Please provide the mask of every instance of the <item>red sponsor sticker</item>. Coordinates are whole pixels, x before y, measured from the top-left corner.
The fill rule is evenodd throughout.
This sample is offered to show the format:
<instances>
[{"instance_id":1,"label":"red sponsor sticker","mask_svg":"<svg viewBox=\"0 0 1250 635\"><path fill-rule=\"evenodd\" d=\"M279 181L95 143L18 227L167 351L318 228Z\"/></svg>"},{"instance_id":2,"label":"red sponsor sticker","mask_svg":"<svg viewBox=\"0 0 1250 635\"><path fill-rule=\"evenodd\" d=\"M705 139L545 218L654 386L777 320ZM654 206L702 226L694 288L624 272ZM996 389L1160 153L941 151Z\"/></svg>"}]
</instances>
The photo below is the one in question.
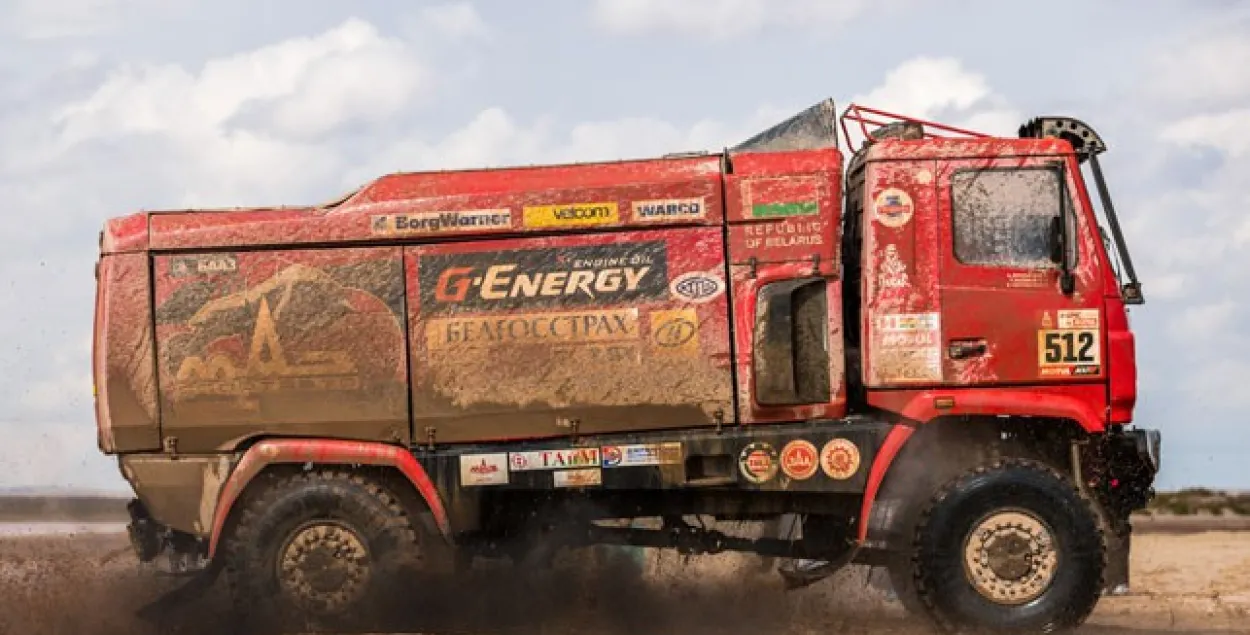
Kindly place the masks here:
<instances>
[{"instance_id":1,"label":"red sponsor sticker","mask_svg":"<svg viewBox=\"0 0 1250 635\"><path fill-rule=\"evenodd\" d=\"M739 456L739 467L742 474L749 482L757 484L765 483L775 477L778 470L778 455L776 449L768 443L760 442L753 442L744 447Z\"/></svg>"},{"instance_id":2,"label":"red sponsor sticker","mask_svg":"<svg viewBox=\"0 0 1250 635\"><path fill-rule=\"evenodd\" d=\"M815 445L805 440L797 439L786 444L783 448L780 455L780 462L781 470L790 478L796 480L805 480L811 478L819 468L819 454Z\"/></svg>"}]
</instances>

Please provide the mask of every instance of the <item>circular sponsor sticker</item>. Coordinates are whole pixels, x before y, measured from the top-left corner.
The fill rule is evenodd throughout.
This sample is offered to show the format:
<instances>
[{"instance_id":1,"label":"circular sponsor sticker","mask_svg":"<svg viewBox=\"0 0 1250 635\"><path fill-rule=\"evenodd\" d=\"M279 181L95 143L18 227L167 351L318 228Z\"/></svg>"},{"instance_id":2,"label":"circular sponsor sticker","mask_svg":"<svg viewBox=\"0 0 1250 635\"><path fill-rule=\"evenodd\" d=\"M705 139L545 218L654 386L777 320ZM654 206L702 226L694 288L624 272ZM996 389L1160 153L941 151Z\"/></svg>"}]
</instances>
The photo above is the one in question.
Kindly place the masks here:
<instances>
[{"instance_id":1,"label":"circular sponsor sticker","mask_svg":"<svg viewBox=\"0 0 1250 635\"><path fill-rule=\"evenodd\" d=\"M778 471L778 453L772 445L762 442L752 442L742 449L739 458L739 467L742 474L748 481L758 484L764 483L772 479Z\"/></svg>"},{"instance_id":2,"label":"circular sponsor sticker","mask_svg":"<svg viewBox=\"0 0 1250 635\"><path fill-rule=\"evenodd\" d=\"M529 461L523 454L510 454L510 461L511 469L516 470L523 470L529 468Z\"/></svg>"},{"instance_id":3,"label":"circular sponsor sticker","mask_svg":"<svg viewBox=\"0 0 1250 635\"><path fill-rule=\"evenodd\" d=\"M827 443L821 451L820 458L821 467L827 476L836 480L845 480L851 478L858 471L860 463L860 454L857 446L847 439L835 438Z\"/></svg>"},{"instance_id":4,"label":"circular sponsor sticker","mask_svg":"<svg viewBox=\"0 0 1250 635\"><path fill-rule=\"evenodd\" d=\"M819 468L819 454L815 445L805 440L797 439L791 441L784 446L780 454L780 468L790 478L796 480L805 480L812 477Z\"/></svg>"},{"instance_id":5,"label":"circular sponsor sticker","mask_svg":"<svg viewBox=\"0 0 1250 635\"><path fill-rule=\"evenodd\" d=\"M621 448L614 446L607 446L602 448L602 465L605 467L615 467L621 465L623 456Z\"/></svg>"},{"instance_id":6,"label":"circular sponsor sticker","mask_svg":"<svg viewBox=\"0 0 1250 635\"><path fill-rule=\"evenodd\" d=\"M725 281L717 276L702 272L688 272L680 275L671 281L669 289L675 298L691 303L702 303L711 301L725 292Z\"/></svg>"},{"instance_id":7,"label":"circular sponsor sticker","mask_svg":"<svg viewBox=\"0 0 1250 635\"><path fill-rule=\"evenodd\" d=\"M663 321L653 327L653 340L656 345L665 348L679 348L691 341L698 332L698 325L693 321L679 315Z\"/></svg>"},{"instance_id":8,"label":"circular sponsor sticker","mask_svg":"<svg viewBox=\"0 0 1250 635\"><path fill-rule=\"evenodd\" d=\"M878 194L874 201L874 212L877 220L887 227L898 228L903 226L911 219L914 209L912 199L906 191L898 188L887 188Z\"/></svg>"}]
</instances>

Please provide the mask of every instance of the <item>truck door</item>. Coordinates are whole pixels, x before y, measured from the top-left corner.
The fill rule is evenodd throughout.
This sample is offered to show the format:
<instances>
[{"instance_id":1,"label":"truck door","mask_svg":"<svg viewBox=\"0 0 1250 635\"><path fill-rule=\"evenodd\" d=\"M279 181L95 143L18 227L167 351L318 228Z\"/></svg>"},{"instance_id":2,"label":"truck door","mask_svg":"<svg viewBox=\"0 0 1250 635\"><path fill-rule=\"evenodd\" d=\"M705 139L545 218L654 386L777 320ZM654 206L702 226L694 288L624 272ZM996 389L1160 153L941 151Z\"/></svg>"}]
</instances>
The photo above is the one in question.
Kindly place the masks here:
<instances>
[{"instance_id":1,"label":"truck door","mask_svg":"<svg viewBox=\"0 0 1250 635\"><path fill-rule=\"evenodd\" d=\"M937 162L939 285L944 383L962 385L1065 383L1104 378L1100 267L1089 210L1077 196L1071 170L1061 157L1001 157ZM1062 285L1061 265L1052 259L1051 230L1058 230L1058 217L1067 223L1066 254L1071 277L1069 290Z\"/></svg>"}]
</instances>

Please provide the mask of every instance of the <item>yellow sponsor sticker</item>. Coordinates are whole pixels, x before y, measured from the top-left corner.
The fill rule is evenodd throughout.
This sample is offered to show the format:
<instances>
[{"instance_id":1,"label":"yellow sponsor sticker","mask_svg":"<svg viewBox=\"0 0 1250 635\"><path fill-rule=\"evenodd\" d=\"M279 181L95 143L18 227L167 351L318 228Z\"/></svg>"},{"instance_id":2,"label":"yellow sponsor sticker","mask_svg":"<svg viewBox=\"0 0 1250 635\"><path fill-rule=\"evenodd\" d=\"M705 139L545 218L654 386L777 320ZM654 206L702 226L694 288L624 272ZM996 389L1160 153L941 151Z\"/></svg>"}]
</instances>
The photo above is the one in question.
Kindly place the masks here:
<instances>
[{"instance_id":1,"label":"yellow sponsor sticker","mask_svg":"<svg viewBox=\"0 0 1250 635\"><path fill-rule=\"evenodd\" d=\"M666 355L694 356L698 354L700 349L699 322L696 311L692 308L669 310L659 310L649 313L650 332L650 341L654 352Z\"/></svg>"},{"instance_id":2,"label":"yellow sponsor sticker","mask_svg":"<svg viewBox=\"0 0 1250 635\"><path fill-rule=\"evenodd\" d=\"M531 206L523 207L523 222L525 227L540 228L593 226L620 223L619 205L614 202L600 202L598 203L585 203Z\"/></svg>"}]
</instances>

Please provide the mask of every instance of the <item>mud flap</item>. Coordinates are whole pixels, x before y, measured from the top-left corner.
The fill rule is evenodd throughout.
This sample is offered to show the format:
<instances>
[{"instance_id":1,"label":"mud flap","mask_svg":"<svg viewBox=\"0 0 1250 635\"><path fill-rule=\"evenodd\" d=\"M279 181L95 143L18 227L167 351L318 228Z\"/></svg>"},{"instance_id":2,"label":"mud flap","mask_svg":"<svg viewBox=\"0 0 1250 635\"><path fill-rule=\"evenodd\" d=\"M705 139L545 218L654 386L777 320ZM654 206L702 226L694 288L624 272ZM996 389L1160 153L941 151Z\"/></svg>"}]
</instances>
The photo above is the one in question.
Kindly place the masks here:
<instances>
[{"instance_id":1,"label":"mud flap","mask_svg":"<svg viewBox=\"0 0 1250 635\"><path fill-rule=\"evenodd\" d=\"M1129 573L1130 559L1131 529L1126 528L1123 534L1114 531L1108 532L1106 539L1107 545L1107 563L1104 575L1105 576L1104 595L1114 596L1127 594L1130 590L1130 577Z\"/></svg>"}]
</instances>

